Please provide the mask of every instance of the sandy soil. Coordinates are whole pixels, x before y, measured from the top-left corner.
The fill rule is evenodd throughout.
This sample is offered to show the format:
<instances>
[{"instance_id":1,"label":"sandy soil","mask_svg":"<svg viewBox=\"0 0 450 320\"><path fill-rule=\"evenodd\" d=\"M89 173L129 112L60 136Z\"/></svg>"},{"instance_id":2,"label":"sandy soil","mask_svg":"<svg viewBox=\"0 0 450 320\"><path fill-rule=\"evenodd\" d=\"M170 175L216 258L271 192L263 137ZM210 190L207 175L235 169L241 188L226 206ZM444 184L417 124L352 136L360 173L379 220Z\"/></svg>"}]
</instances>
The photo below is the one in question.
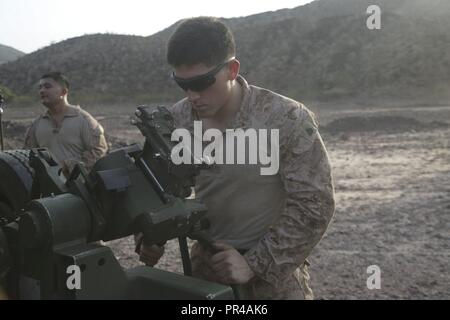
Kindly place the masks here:
<instances>
[{"instance_id":1,"label":"sandy soil","mask_svg":"<svg viewBox=\"0 0 450 320\"><path fill-rule=\"evenodd\" d=\"M332 299L349 298L353 299L368 298L383 298L450 299L450 275L448 265L450 258L450 129L439 129L427 131L398 133L394 134L366 133L353 134L345 141L328 138L328 147L335 175L337 208L334 221L323 240L311 255L313 286L318 297ZM367 290L367 267L371 265L378 265L381 270L381 290Z\"/></svg>"},{"instance_id":2,"label":"sandy soil","mask_svg":"<svg viewBox=\"0 0 450 320\"><path fill-rule=\"evenodd\" d=\"M414 107L354 109L312 108L318 115L333 168L336 190L336 210L335 217L326 235L310 256L312 286L318 299L450 299L450 195L450 127L444 124L450 122L450 106L433 107ZM110 135L118 138L114 144L141 140L137 131L128 126L129 117L121 113L108 116L98 115ZM126 238L108 243L123 266L127 268L138 264L132 239ZM177 242L173 240L166 245L166 254L156 267L175 272L182 272ZM22 124L27 124L32 116L22 113L10 119L15 121L7 131L7 146L12 147L20 145L23 132ZM381 271L381 289L368 290L366 283L368 277L367 268L372 265L378 265ZM395 120L391 117L404 117ZM373 118L360 120L369 116Z\"/></svg>"}]
</instances>

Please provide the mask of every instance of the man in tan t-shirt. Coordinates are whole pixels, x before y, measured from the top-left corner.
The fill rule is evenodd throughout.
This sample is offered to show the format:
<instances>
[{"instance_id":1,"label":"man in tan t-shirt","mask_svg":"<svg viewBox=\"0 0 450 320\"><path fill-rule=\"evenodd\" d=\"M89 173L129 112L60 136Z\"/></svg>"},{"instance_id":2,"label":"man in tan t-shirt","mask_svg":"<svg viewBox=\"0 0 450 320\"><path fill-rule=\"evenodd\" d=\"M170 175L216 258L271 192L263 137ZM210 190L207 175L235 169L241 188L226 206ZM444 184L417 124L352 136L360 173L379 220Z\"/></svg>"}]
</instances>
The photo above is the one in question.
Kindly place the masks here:
<instances>
[{"instance_id":1,"label":"man in tan t-shirt","mask_svg":"<svg viewBox=\"0 0 450 320\"><path fill-rule=\"evenodd\" d=\"M167 58L174 71L172 76L175 81L186 93L186 97L170 108L178 127L186 129L195 137L195 121L201 121L204 135L209 128L215 130L218 141L229 141L228 131L253 129L263 134L257 140L264 140L264 134L279 131L279 141L264 146L258 145L259 152L276 147L271 154L279 154L279 166L274 174L262 175L262 164L214 163L210 169L203 170L196 179L195 196L207 205L211 227L204 235L213 242L208 245L204 242L194 244L191 254L193 274L198 277L228 285L238 285L240 298L249 299L312 299L313 295L309 285L308 263L307 258L325 233L334 213L334 190L329 159L313 115L303 104L265 89L250 85L239 73L240 64L236 57L234 40L230 30L218 19L202 17L186 20L180 24L168 42ZM163 250L144 246L141 250L141 259L151 264L155 263ZM248 145L248 149L256 150L254 145ZM242 150L236 156L242 156Z\"/></svg>"},{"instance_id":2,"label":"man in tan t-shirt","mask_svg":"<svg viewBox=\"0 0 450 320\"><path fill-rule=\"evenodd\" d=\"M69 89L69 84L65 76L58 72L54 72L43 75L39 82L39 92L42 104L47 108L47 112L37 118L32 124L26 134L25 143L25 148L29 149L39 147L44 147L48 148L57 161L63 167L63 172L67 175L73 168L77 162L83 162L88 169L91 169L97 160L105 155L108 149L102 126L87 112L83 110L78 106L69 105L67 98Z\"/></svg>"}]
</instances>

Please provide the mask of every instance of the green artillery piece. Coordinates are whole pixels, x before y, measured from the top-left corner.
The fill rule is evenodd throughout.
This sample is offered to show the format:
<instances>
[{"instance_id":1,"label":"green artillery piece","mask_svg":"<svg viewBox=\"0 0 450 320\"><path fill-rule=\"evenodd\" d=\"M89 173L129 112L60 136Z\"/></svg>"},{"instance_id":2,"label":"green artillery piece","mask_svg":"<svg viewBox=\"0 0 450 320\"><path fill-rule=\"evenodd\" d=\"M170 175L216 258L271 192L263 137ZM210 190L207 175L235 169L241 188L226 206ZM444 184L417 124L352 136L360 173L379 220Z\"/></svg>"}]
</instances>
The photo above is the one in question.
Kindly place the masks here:
<instances>
[{"instance_id":1,"label":"green artillery piece","mask_svg":"<svg viewBox=\"0 0 450 320\"><path fill-rule=\"evenodd\" d=\"M145 138L144 148L134 145L113 151L97 162L89 174L81 163L76 165L67 179L61 173L61 169L47 149L19 150L0 152L0 274L11 298L20 299L234 299L233 290L229 287L190 277L190 262L185 237L196 239L207 226L206 207L195 200L185 198L190 195L195 179L202 165L174 165L171 160L171 151L174 145L170 138L174 128L173 118L168 110L162 107L139 107L136 113L137 120L136 124ZM108 241L122 238L142 232L145 245L162 244L171 239L179 238L185 275L165 271L146 266L125 270L119 264L109 247L98 244L99 240ZM80 287L73 288L67 284L72 270L81 270Z\"/></svg>"}]
</instances>

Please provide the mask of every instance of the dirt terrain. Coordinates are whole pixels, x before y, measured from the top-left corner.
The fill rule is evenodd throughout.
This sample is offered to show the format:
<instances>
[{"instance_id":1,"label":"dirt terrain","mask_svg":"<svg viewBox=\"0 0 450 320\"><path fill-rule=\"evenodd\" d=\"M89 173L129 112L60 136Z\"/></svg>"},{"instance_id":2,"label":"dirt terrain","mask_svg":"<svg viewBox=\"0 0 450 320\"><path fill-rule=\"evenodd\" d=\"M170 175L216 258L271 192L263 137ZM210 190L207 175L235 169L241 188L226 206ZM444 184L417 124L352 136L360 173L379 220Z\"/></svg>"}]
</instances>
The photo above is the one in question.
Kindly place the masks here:
<instances>
[{"instance_id":1,"label":"dirt terrain","mask_svg":"<svg viewBox=\"0 0 450 320\"><path fill-rule=\"evenodd\" d=\"M317 116L332 164L336 190L336 211L334 219L323 239L310 255L312 285L317 299L450 299L450 171L450 106L425 106L367 107L326 105L311 107ZM107 110L101 108L89 109L101 121L110 137L113 146L134 142L143 142L138 131L129 125L129 116L133 113L133 108L115 108ZM6 128L7 148L15 148L21 145L25 128L39 111L32 107L6 108L4 119L10 121ZM128 238L109 242L123 267L131 267L139 263L135 254L132 240ZM166 247L166 254L156 267L175 272L182 272L177 243L171 240ZM368 277L367 268L375 264L381 269L381 289L368 290L366 283Z\"/></svg>"}]
</instances>

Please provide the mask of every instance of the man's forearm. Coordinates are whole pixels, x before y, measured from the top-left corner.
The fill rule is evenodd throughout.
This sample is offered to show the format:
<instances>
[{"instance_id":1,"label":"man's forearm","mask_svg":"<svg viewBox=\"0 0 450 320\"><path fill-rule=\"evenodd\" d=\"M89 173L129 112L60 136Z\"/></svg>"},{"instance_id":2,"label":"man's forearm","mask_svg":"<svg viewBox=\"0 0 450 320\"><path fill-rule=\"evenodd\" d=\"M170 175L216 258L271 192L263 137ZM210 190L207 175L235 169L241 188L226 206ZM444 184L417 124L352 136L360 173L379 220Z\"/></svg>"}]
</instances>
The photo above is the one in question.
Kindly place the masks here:
<instances>
[{"instance_id":1,"label":"man's forearm","mask_svg":"<svg viewBox=\"0 0 450 320\"><path fill-rule=\"evenodd\" d=\"M289 202L286 209L276 223L271 227L263 238L259 241L257 245L246 253L245 257L249 265L258 277L266 281L276 287L281 278L293 273L306 259L310 254L312 250L322 238L330 222L334 212L334 201L332 195L328 195L319 193L312 193L306 196L299 197L298 201L288 200Z\"/></svg>"}]
</instances>

